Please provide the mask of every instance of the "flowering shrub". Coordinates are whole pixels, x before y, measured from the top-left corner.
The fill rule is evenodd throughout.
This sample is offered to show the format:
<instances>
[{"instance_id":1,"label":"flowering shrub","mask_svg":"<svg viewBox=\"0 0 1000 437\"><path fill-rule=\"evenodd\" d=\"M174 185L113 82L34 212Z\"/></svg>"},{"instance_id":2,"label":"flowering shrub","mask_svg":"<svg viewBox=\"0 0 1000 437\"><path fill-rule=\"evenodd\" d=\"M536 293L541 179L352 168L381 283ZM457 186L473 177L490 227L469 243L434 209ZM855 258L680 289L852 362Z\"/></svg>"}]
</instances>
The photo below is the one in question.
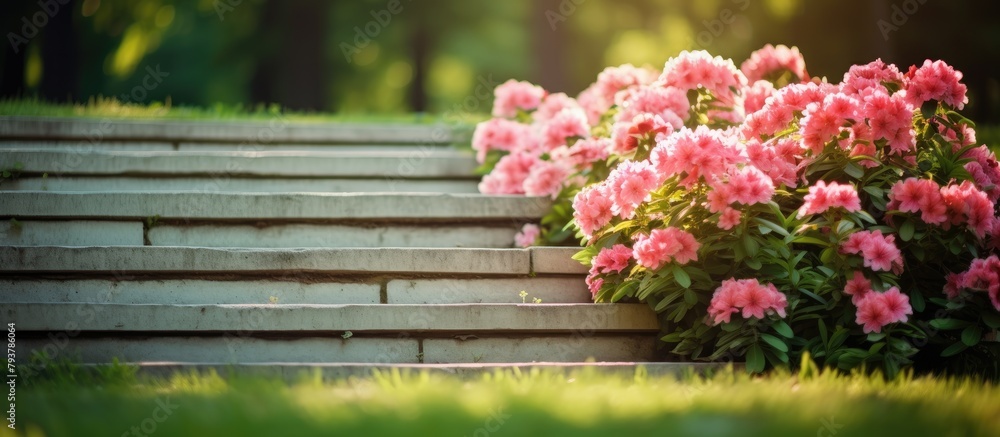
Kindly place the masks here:
<instances>
[{"instance_id":1,"label":"flowering shrub","mask_svg":"<svg viewBox=\"0 0 1000 437\"><path fill-rule=\"evenodd\" d=\"M1000 165L986 146L977 144L973 123L958 113L968 101L961 73L939 60L906 71L880 61L851 67L839 85L810 78L798 49L768 46L758 51L738 69L733 62L702 52L683 52L667 61L661 73L628 65L607 69L576 99L544 92L524 82L508 82L497 89L496 119L478 125L473 145L482 161L497 163L479 186L482 192L550 196L555 203L541 228L529 227L518 237L522 245L530 234L548 243L565 242L574 230L586 247L575 258L591 267L586 281L597 302L636 300L648 303L661 317L662 340L676 357L701 361L744 356L750 372L792 362L805 353L825 364L843 369L880 367L890 376L919 359L920 365L941 368L955 364L996 366L998 343L981 341L1000 329L1000 258L992 252L1000 247L1000 223L995 206L1000 195Z\"/></svg>"}]
</instances>

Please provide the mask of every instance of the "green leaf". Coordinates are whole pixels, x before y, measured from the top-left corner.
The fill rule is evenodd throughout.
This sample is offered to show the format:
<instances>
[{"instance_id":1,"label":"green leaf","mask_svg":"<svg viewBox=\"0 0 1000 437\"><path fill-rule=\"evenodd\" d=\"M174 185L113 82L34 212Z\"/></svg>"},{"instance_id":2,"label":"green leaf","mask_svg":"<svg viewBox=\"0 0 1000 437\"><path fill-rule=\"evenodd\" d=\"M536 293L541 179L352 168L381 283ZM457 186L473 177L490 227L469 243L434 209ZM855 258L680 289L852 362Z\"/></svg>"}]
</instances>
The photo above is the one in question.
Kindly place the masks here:
<instances>
[{"instance_id":1,"label":"green leaf","mask_svg":"<svg viewBox=\"0 0 1000 437\"><path fill-rule=\"evenodd\" d=\"M850 161L844 168L844 172L850 176L856 179L861 179L864 175L864 169L855 163Z\"/></svg>"},{"instance_id":2,"label":"green leaf","mask_svg":"<svg viewBox=\"0 0 1000 437\"><path fill-rule=\"evenodd\" d=\"M673 265L672 272L677 283L683 287L687 288L691 286L691 281L690 277L686 271L681 267L677 265Z\"/></svg>"},{"instance_id":3,"label":"green leaf","mask_svg":"<svg viewBox=\"0 0 1000 437\"><path fill-rule=\"evenodd\" d=\"M788 347L786 343L782 340L772 335L768 334L760 334L761 339L771 346L775 349L784 352L788 353Z\"/></svg>"},{"instance_id":4,"label":"green leaf","mask_svg":"<svg viewBox=\"0 0 1000 437\"><path fill-rule=\"evenodd\" d=\"M822 240L812 237L800 236L793 239L792 243L812 244L826 247L831 244L827 241Z\"/></svg>"},{"instance_id":5,"label":"green leaf","mask_svg":"<svg viewBox=\"0 0 1000 437\"><path fill-rule=\"evenodd\" d=\"M971 323L967 321L956 319L952 319L935 319L930 321L930 325L936 329L945 330L951 330L963 328L969 326Z\"/></svg>"},{"instance_id":6,"label":"green leaf","mask_svg":"<svg viewBox=\"0 0 1000 437\"><path fill-rule=\"evenodd\" d=\"M863 188L863 190L873 197L880 198L884 195L884 191L880 188L870 185L868 185Z\"/></svg>"},{"instance_id":7,"label":"green leaf","mask_svg":"<svg viewBox=\"0 0 1000 437\"><path fill-rule=\"evenodd\" d=\"M755 270L759 270L762 266L762 264L759 260L753 259L748 259L744 260L744 262L747 266Z\"/></svg>"},{"instance_id":8,"label":"green leaf","mask_svg":"<svg viewBox=\"0 0 1000 437\"><path fill-rule=\"evenodd\" d=\"M794 336L793 331L786 322L782 320L778 320L770 326L780 335L787 338L793 338Z\"/></svg>"},{"instance_id":9,"label":"green leaf","mask_svg":"<svg viewBox=\"0 0 1000 437\"><path fill-rule=\"evenodd\" d=\"M762 227L769 229L780 235L784 237L788 237L790 235L786 229L781 226L777 224L761 218L757 217L751 219Z\"/></svg>"},{"instance_id":10,"label":"green leaf","mask_svg":"<svg viewBox=\"0 0 1000 437\"><path fill-rule=\"evenodd\" d=\"M886 333L882 332L884 333L872 333L867 336L867 340L871 342L876 342L881 340L886 337Z\"/></svg>"},{"instance_id":11,"label":"green leaf","mask_svg":"<svg viewBox=\"0 0 1000 437\"><path fill-rule=\"evenodd\" d=\"M763 351L759 344L754 344L748 349L746 357L746 370L751 373L760 373L764 370L765 364L765 359Z\"/></svg>"},{"instance_id":12,"label":"green leaf","mask_svg":"<svg viewBox=\"0 0 1000 437\"><path fill-rule=\"evenodd\" d=\"M962 342L966 345L970 347L977 345L980 341L982 337L982 329L977 325L971 325L964 329L961 336Z\"/></svg>"},{"instance_id":13,"label":"green leaf","mask_svg":"<svg viewBox=\"0 0 1000 437\"><path fill-rule=\"evenodd\" d=\"M658 313L661 312L668 306L684 294L680 292L672 292L666 296L655 306L654 311Z\"/></svg>"},{"instance_id":14,"label":"green leaf","mask_svg":"<svg viewBox=\"0 0 1000 437\"><path fill-rule=\"evenodd\" d=\"M690 289L686 289L683 293L685 302L690 306L696 305L698 301L697 295L694 291Z\"/></svg>"},{"instance_id":15,"label":"green leaf","mask_svg":"<svg viewBox=\"0 0 1000 437\"><path fill-rule=\"evenodd\" d=\"M926 304L924 298L922 294L919 290L914 290L908 294L910 298L910 302L912 309L916 312L922 312L925 308Z\"/></svg>"},{"instance_id":16,"label":"green leaf","mask_svg":"<svg viewBox=\"0 0 1000 437\"><path fill-rule=\"evenodd\" d=\"M899 230L899 235L902 241L910 241L913 237L915 229L913 221L908 219L909 220L904 221Z\"/></svg>"},{"instance_id":17,"label":"green leaf","mask_svg":"<svg viewBox=\"0 0 1000 437\"><path fill-rule=\"evenodd\" d=\"M743 236L742 242L746 251L748 257L755 257L759 250L759 245L756 240L748 234Z\"/></svg>"},{"instance_id":18,"label":"green leaf","mask_svg":"<svg viewBox=\"0 0 1000 437\"><path fill-rule=\"evenodd\" d=\"M1000 329L1000 314L994 313L983 313L982 318L983 322L989 327L993 329Z\"/></svg>"},{"instance_id":19,"label":"green leaf","mask_svg":"<svg viewBox=\"0 0 1000 437\"><path fill-rule=\"evenodd\" d=\"M941 353L941 357L948 357L956 355L967 349L968 345L967 347L964 343L959 342L952 345L944 349Z\"/></svg>"}]
</instances>

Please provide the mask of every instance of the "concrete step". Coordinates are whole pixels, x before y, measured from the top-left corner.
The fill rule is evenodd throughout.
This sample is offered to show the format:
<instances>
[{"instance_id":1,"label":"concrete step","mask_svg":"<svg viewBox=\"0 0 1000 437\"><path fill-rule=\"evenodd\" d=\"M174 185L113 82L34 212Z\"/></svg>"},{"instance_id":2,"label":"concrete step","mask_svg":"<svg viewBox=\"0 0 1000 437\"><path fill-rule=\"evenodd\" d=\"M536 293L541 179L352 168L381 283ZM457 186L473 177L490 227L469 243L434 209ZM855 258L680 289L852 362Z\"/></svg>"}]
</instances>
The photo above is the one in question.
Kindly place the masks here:
<instances>
[{"instance_id":1,"label":"concrete step","mask_svg":"<svg viewBox=\"0 0 1000 437\"><path fill-rule=\"evenodd\" d=\"M5 319L15 323L19 331L58 332L72 326L74 331L87 332L150 333L229 333L278 334L339 333L348 331L361 334L399 333L480 334L572 333L584 329L591 333L656 333L659 329L655 313L645 304L499 304L365 305L286 305L264 304L214 305L139 305L88 303L26 303L10 302L2 309Z\"/></svg>"},{"instance_id":2,"label":"concrete step","mask_svg":"<svg viewBox=\"0 0 1000 437\"><path fill-rule=\"evenodd\" d=\"M335 178L297 178L273 179L237 177L187 176L182 177L136 176L23 176L0 183L0 191L87 192L185 192L208 193L351 193L367 192L372 193L442 193L473 194L478 193L478 181L458 179L422 179L388 178L349 179Z\"/></svg>"},{"instance_id":3,"label":"concrete step","mask_svg":"<svg viewBox=\"0 0 1000 437\"><path fill-rule=\"evenodd\" d=\"M319 377L325 380L338 380L353 377L370 377L377 374L386 375L397 373L405 375L427 374L447 375L477 379L500 372L507 372L526 375L540 372L562 374L568 378L582 374L615 375L625 377L640 375L653 376L680 376L692 374L704 374L724 369L728 366L742 367L742 363L635 362L497 362L433 364L407 363L390 364L354 363L319 363L311 362L289 363L194 363L172 362L143 362L137 366L138 374L156 377L168 377L175 374L206 373L212 372L223 377L245 376L284 380L288 382L298 382ZM85 367L97 367L100 365L85 365Z\"/></svg>"},{"instance_id":4,"label":"concrete step","mask_svg":"<svg viewBox=\"0 0 1000 437\"><path fill-rule=\"evenodd\" d=\"M412 156L422 156L428 153L462 151L469 151L468 144L402 144L380 143L358 144L320 144L277 142L260 143L256 142L220 142L216 143L173 141L150 141L104 140L93 142L89 140L58 140L41 138L21 140L11 140L0 137L0 150L16 149L65 152L85 154L95 152L134 151L188 151L192 152L211 151L245 152L292 151L302 152L353 151L365 152L374 150L381 151L405 153Z\"/></svg>"},{"instance_id":5,"label":"concrete step","mask_svg":"<svg viewBox=\"0 0 1000 437\"><path fill-rule=\"evenodd\" d=\"M279 114L272 118L259 121L237 121L231 122L203 121L143 120L0 116L0 138L11 140L84 140L94 144L109 140L119 141L192 142L224 142L254 144L289 143L349 144L368 143L413 144L447 144L466 140L460 136L455 135L449 125L319 123L289 122Z\"/></svg>"},{"instance_id":6,"label":"concrete step","mask_svg":"<svg viewBox=\"0 0 1000 437\"><path fill-rule=\"evenodd\" d=\"M308 278L291 271L288 275L271 275L264 279L217 278L213 279L160 279L120 273L108 279L0 279L0 302L45 303L179 304L358 304L395 304L530 303L537 297L544 303L589 303L592 297L580 277L543 277L436 279L419 278L407 279L375 278L347 282L333 278ZM519 295L522 290L529 295L523 298Z\"/></svg>"},{"instance_id":7,"label":"concrete step","mask_svg":"<svg viewBox=\"0 0 1000 437\"><path fill-rule=\"evenodd\" d=\"M512 219L537 219L546 213L550 203L548 199L535 197L416 193L398 194L376 193L174 193L166 192L106 193L0 192L0 218L43 218L112 219L158 217L162 219L199 220L241 220L254 222L272 220L321 221L352 220L395 220L404 219L435 220L451 222L466 220L508 222Z\"/></svg>"},{"instance_id":8,"label":"concrete step","mask_svg":"<svg viewBox=\"0 0 1000 437\"><path fill-rule=\"evenodd\" d=\"M217 224L199 225L178 223L174 224L162 223L145 230L141 221L134 218L132 221L90 221L84 220L50 221L26 220L14 222L0 220L0 245L19 246L157 246L272 248L409 247L441 247L508 248L512 246L518 227L514 222L492 226L452 225L396 225L392 226L311 224Z\"/></svg>"},{"instance_id":9,"label":"concrete step","mask_svg":"<svg viewBox=\"0 0 1000 437\"><path fill-rule=\"evenodd\" d=\"M380 151L332 152L137 152L131 151L79 153L70 151L63 152L14 149L0 151L0 163L22 163L21 173L40 175L48 172L49 177L75 175L105 175L208 176L217 178L234 177L257 177L274 179L293 177L332 178L379 178L402 179L426 178L479 180L474 171L477 165L471 154L448 151L431 151L421 156L411 156L405 153Z\"/></svg>"},{"instance_id":10,"label":"concrete step","mask_svg":"<svg viewBox=\"0 0 1000 437\"><path fill-rule=\"evenodd\" d=\"M323 337L266 338L232 335L205 337L178 336L160 337L108 337L96 338L77 336L29 337L25 334L18 337L19 352L29 356L36 352L51 359L65 358L84 363L110 363L114 358L126 363L163 362L214 363L292 363L311 362L334 363L498 363L544 361L548 362L617 361L651 361L655 355L655 336L642 334L603 336L546 335L533 337L500 337L478 338L463 335L462 339L400 336L387 338L353 336L345 340L340 334Z\"/></svg>"}]
</instances>

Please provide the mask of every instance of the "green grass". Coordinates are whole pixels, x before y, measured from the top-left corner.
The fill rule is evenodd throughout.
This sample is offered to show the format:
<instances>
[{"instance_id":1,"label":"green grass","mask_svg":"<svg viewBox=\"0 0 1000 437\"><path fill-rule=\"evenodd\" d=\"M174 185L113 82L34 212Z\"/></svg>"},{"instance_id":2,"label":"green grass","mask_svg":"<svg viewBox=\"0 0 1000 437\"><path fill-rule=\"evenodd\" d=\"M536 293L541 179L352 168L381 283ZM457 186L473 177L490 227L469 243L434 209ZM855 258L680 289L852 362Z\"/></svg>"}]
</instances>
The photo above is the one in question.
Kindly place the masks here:
<instances>
[{"instance_id":1,"label":"green grass","mask_svg":"<svg viewBox=\"0 0 1000 437\"><path fill-rule=\"evenodd\" d=\"M459 117L450 117L421 113L381 114L351 114L287 111L276 105L260 105L253 107L236 106L219 104L209 108L203 108L174 106L168 101L164 103L156 102L141 105L121 102L114 98L92 97L88 101L80 103L53 103L35 99L12 99L0 100L0 116L71 117L139 119L153 119L209 121L268 120L278 114L290 121L309 123L384 123L429 124L444 122L451 124L468 125L474 124L486 118L485 114L464 114Z\"/></svg>"},{"instance_id":2,"label":"green grass","mask_svg":"<svg viewBox=\"0 0 1000 437\"><path fill-rule=\"evenodd\" d=\"M34 436L120 436L143 424L157 436L242 435L308 436L319 435L373 436L384 435L476 436L600 436L619 435L858 436L875 435L1000 436L1000 386L975 381L906 376L892 382L869 376L814 372L808 377L779 372L763 377L750 377L738 371L722 371L711 377L680 377L612 376L587 373L534 372L526 375L503 371L472 380L416 373L388 373L366 378L323 382L309 376L291 384L272 379L240 377L224 379L214 374L181 374L159 379L135 378L130 371L111 371L100 377L80 377L78 371L17 389L18 430ZM170 404L170 415L156 408ZM0 436L12 435L5 427Z\"/></svg>"}]
</instances>

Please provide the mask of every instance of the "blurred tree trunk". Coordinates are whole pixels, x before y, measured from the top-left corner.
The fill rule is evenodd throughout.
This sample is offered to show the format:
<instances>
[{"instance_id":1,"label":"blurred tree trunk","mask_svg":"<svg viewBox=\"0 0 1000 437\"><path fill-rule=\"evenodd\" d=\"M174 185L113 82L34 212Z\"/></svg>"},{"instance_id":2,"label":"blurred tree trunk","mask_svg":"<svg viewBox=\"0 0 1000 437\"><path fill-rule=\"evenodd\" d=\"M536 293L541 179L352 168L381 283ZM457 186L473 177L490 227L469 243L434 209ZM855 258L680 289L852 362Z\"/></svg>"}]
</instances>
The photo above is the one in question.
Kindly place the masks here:
<instances>
[{"instance_id":1,"label":"blurred tree trunk","mask_svg":"<svg viewBox=\"0 0 1000 437\"><path fill-rule=\"evenodd\" d=\"M532 2L534 8L528 12L531 14L535 64L534 82L551 92L567 92L575 90L568 90L567 59L568 48L566 44L570 26L570 22L577 7L573 1L566 1L566 5L573 5L573 10L560 10L561 0L539 0Z\"/></svg>"},{"instance_id":2,"label":"blurred tree trunk","mask_svg":"<svg viewBox=\"0 0 1000 437\"><path fill-rule=\"evenodd\" d=\"M278 43L275 50L269 51L261 57L251 81L251 99L258 103L278 103L287 109L316 111L328 109L326 54L324 50L328 2L321 0L300 0L292 1L266 0L262 8L261 19L258 28L262 38L274 38Z\"/></svg>"},{"instance_id":3,"label":"blurred tree trunk","mask_svg":"<svg viewBox=\"0 0 1000 437\"><path fill-rule=\"evenodd\" d=\"M409 102L410 110L417 112L426 112L428 104L427 100L426 83L427 63L432 43L429 30L427 16L422 7L414 11L417 15L412 27L410 39L410 48L412 59L413 76L409 91Z\"/></svg>"},{"instance_id":4,"label":"blurred tree trunk","mask_svg":"<svg viewBox=\"0 0 1000 437\"><path fill-rule=\"evenodd\" d=\"M41 32L42 45L41 49L43 72L39 90L42 98L49 101L59 102L74 101L78 98L79 73L77 37L73 24L73 19L76 12L75 1L71 0L66 4L61 6L58 12L50 18L48 23Z\"/></svg>"}]
</instances>

